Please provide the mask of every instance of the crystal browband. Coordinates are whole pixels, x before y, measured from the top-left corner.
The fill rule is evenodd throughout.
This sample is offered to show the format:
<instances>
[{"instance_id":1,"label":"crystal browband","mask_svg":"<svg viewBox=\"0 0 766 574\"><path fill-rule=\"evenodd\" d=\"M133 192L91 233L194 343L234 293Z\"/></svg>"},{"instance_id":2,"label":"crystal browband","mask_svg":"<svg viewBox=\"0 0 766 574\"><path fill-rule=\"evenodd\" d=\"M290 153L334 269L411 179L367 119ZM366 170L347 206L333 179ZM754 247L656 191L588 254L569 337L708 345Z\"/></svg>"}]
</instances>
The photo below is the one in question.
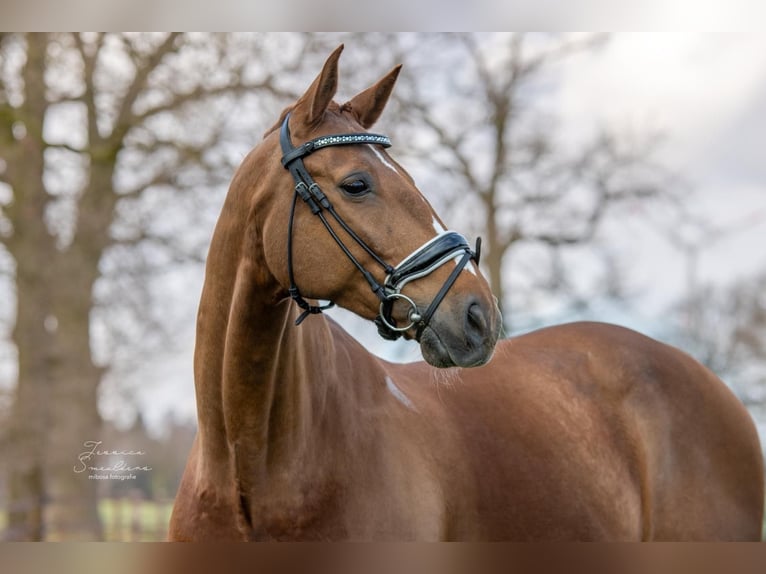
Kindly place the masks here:
<instances>
[{"instance_id":1,"label":"crystal browband","mask_svg":"<svg viewBox=\"0 0 766 574\"><path fill-rule=\"evenodd\" d=\"M344 134L342 135L335 135L316 138L312 142L315 149L327 146L336 145L366 143L370 143L382 145L387 147L391 145L390 139L387 136L375 134Z\"/></svg>"},{"instance_id":2,"label":"crystal browband","mask_svg":"<svg viewBox=\"0 0 766 574\"><path fill-rule=\"evenodd\" d=\"M380 145L387 148L391 146L391 141L387 136L379 134L369 133L349 134L337 134L318 137L286 152L282 159L282 164L286 167L295 160L306 156L319 149L326 147L342 145L365 144L373 144Z\"/></svg>"}]
</instances>

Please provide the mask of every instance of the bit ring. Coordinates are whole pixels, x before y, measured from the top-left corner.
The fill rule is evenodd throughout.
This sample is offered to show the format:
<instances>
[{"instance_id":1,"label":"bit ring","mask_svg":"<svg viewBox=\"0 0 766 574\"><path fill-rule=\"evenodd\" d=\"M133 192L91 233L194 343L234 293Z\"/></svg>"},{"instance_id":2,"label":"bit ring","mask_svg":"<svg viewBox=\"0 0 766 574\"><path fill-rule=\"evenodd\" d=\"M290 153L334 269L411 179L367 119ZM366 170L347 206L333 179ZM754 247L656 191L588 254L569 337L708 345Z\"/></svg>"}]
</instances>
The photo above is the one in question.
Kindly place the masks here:
<instances>
[{"instance_id":1,"label":"bit ring","mask_svg":"<svg viewBox=\"0 0 766 574\"><path fill-rule=\"evenodd\" d=\"M417 306L413 300L407 296L397 292L394 292L387 295L386 300L380 303L380 318L386 327L396 332L404 332L416 326L422 319L422 315L420 314ZM394 325L386 318L384 311L384 304L395 299L400 299L406 302L410 307L410 311L408 314L408 319L410 322L406 327L398 327Z\"/></svg>"}]
</instances>

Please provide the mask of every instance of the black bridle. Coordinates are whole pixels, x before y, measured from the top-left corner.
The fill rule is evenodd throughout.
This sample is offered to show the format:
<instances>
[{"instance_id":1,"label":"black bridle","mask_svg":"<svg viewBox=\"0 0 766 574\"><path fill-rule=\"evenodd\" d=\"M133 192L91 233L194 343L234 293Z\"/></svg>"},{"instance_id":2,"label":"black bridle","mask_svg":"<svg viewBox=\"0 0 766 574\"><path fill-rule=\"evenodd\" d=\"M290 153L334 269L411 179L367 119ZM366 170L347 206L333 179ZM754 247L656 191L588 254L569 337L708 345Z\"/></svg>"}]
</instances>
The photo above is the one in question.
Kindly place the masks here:
<instances>
[{"instance_id":1,"label":"black bridle","mask_svg":"<svg viewBox=\"0 0 766 574\"><path fill-rule=\"evenodd\" d=\"M302 158L320 149L333 146L361 144L379 145L385 148L392 146L388 136L369 133L352 133L321 136L296 147L292 145L288 124L289 112L280 126L280 142L283 155L281 162L291 174L295 182L295 193L293 197L288 227L288 256L289 294L303 311L296 321L297 326L310 314L317 314L333 306L332 302L317 306L309 304L301 295L295 280L293 266L293 230L298 196L319 219L346 256L361 273L380 302L380 312L375 322L382 337L391 340L401 337L404 332L415 327L417 341L441 302L465 266L472 259L478 264L480 256L481 239L477 239L475 252L464 237L455 231L444 231L417 249L396 266L389 265L368 246L344 221L306 169ZM427 275L451 260L456 260L456 266L426 310L422 312L411 298L401 293L402 288L408 283ZM384 270L386 277L383 285L378 284L374 277L358 260L343 242L330 224L325 214L329 214L352 239ZM407 326L398 326L392 316L395 300L401 300L410 306Z\"/></svg>"}]
</instances>

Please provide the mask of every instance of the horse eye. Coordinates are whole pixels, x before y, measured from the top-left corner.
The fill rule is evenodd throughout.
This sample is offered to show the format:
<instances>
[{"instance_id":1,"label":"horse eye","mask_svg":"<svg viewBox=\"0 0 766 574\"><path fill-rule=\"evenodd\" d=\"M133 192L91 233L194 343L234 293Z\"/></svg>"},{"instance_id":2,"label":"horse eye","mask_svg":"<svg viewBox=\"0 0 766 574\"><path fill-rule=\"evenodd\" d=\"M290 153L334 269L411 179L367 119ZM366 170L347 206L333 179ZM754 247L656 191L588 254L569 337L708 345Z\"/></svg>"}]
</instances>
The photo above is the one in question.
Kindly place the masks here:
<instances>
[{"instance_id":1,"label":"horse eye","mask_svg":"<svg viewBox=\"0 0 766 574\"><path fill-rule=\"evenodd\" d=\"M370 189L367 182L361 179L355 179L341 184L341 188L347 193L353 196L359 196L364 194L370 191Z\"/></svg>"}]
</instances>

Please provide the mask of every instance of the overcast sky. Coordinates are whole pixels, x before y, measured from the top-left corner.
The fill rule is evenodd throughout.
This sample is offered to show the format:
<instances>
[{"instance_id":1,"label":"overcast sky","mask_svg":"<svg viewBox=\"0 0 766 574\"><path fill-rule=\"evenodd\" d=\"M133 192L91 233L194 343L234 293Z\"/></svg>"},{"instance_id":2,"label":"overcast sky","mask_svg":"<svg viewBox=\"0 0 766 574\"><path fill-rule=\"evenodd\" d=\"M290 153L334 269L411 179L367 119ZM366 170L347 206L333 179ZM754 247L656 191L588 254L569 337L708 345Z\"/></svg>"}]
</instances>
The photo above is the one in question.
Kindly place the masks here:
<instances>
[{"instance_id":1,"label":"overcast sky","mask_svg":"<svg viewBox=\"0 0 766 574\"><path fill-rule=\"evenodd\" d=\"M565 68L562 87L556 95L561 113L572 132L586 130L602 122L626 126L651 125L667 136L664 152L666 160L689 180L694 191L688 200L723 231L718 240L700 254L700 279L720 284L766 267L766 80L766 34L616 34L606 49L597 54L580 56ZM655 299L673 296L683 285L683 265L670 253L644 253L646 260L639 261L659 282Z\"/></svg>"}]
</instances>

